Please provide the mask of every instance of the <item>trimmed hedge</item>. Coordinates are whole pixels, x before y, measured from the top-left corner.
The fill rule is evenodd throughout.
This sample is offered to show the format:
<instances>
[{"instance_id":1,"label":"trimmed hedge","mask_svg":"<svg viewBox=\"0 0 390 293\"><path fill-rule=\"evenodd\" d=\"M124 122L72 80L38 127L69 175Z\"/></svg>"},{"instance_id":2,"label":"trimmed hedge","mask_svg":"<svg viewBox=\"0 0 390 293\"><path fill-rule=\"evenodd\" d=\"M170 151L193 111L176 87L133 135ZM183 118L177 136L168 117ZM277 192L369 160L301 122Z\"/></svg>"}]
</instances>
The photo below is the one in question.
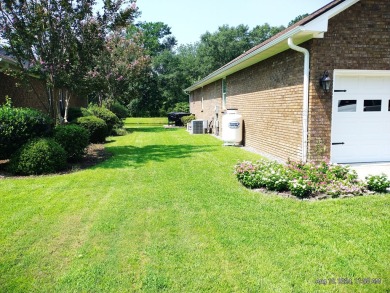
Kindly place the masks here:
<instances>
[{"instance_id":1,"label":"trimmed hedge","mask_svg":"<svg viewBox=\"0 0 390 293\"><path fill-rule=\"evenodd\" d=\"M67 154L67 160L70 162L77 162L82 158L89 143L89 131L81 126L77 125L67 124L69 125L60 125L55 128L53 137L65 150Z\"/></svg>"},{"instance_id":2,"label":"trimmed hedge","mask_svg":"<svg viewBox=\"0 0 390 293\"><path fill-rule=\"evenodd\" d=\"M195 115L191 114L191 115L181 117L181 119L180 117L181 121L183 124L185 126L192 121L195 120Z\"/></svg>"},{"instance_id":3,"label":"trimmed hedge","mask_svg":"<svg viewBox=\"0 0 390 293\"><path fill-rule=\"evenodd\" d=\"M129 117L129 112L127 108L121 104L117 102L115 103L113 103L110 107L110 109L118 118L123 119Z\"/></svg>"},{"instance_id":4,"label":"trimmed hedge","mask_svg":"<svg viewBox=\"0 0 390 293\"><path fill-rule=\"evenodd\" d=\"M91 106L88 110L92 112L95 116L104 120L107 125L108 131L108 135L110 135L115 125L116 126L122 126L122 122L121 121L113 112L106 108L102 107L95 106Z\"/></svg>"},{"instance_id":5,"label":"trimmed hedge","mask_svg":"<svg viewBox=\"0 0 390 293\"><path fill-rule=\"evenodd\" d=\"M23 175L36 175L54 173L65 169L67 165L66 158L66 152L54 139L46 138L38 138L30 141L24 145L11 157L8 169L11 173Z\"/></svg>"},{"instance_id":6,"label":"trimmed hedge","mask_svg":"<svg viewBox=\"0 0 390 293\"><path fill-rule=\"evenodd\" d=\"M36 137L43 137L51 134L52 126L52 121L49 116L35 109L27 108L14 108L7 105L0 107L0 159L8 159L19 148L29 140Z\"/></svg>"},{"instance_id":7,"label":"trimmed hedge","mask_svg":"<svg viewBox=\"0 0 390 293\"><path fill-rule=\"evenodd\" d=\"M85 117L81 117L76 120L78 125L79 125L87 130L88 130L90 137L90 139L89 139L91 143L100 143L105 142L105 139L108 135L108 128L106 122L102 119L95 116L87 116Z\"/></svg>"},{"instance_id":8,"label":"trimmed hedge","mask_svg":"<svg viewBox=\"0 0 390 293\"><path fill-rule=\"evenodd\" d=\"M67 119L69 123L70 122L74 121L78 118L84 116L82 111L81 108L75 107L69 107L68 111L68 115Z\"/></svg>"}]
</instances>

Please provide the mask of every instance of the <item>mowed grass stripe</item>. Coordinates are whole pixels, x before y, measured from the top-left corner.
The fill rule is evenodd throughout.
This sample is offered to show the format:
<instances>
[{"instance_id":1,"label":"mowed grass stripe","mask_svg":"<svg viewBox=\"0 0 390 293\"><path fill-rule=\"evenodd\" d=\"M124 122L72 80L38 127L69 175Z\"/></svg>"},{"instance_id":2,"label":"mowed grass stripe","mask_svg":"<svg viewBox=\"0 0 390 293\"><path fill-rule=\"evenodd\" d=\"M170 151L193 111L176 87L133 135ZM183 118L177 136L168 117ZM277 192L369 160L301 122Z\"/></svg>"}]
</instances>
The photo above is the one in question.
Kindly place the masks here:
<instances>
[{"instance_id":1,"label":"mowed grass stripe","mask_svg":"<svg viewBox=\"0 0 390 293\"><path fill-rule=\"evenodd\" d=\"M256 160L258 156L237 148L222 147L222 142L209 135L189 135L184 129L166 129L150 120L127 119L128 136L111 138L106 148L114 154L111 159L91 169L60 176L47 176L23 179L0 180L0 288L4 291L24 292L33 291L130 292L138 291L199 292L205 291L228 292L254 291L269 292L330 292L383 292L388 286L389 266L385 260L389 258L389 197L377 195L350 199L310 202L293 200L246 190L235 180L232 167L240 159ZM316 283L319 278L382 278L382 284L320 285Z\"/></svg>"}]
</instances>

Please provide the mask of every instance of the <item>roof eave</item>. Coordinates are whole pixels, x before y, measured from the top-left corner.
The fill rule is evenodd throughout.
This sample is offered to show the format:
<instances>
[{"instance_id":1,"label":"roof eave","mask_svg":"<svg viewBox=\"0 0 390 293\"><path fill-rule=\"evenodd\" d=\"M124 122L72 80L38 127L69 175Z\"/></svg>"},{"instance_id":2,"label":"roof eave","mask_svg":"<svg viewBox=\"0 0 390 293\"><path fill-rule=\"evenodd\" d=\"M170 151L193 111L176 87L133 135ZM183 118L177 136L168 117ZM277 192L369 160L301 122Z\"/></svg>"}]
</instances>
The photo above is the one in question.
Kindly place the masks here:
<instances>
[{"instance_id":1,"label":"roof eave","mask_svg":"<svg viewBox=\"0 0 390 293\"><path fill-rule=\"evenodd\" d=\"M233 62L227 66L222 67L191 86L185 89L186 92L190 92L196 89L208 84L225 77L229 75L242 69L240 65L254 57L257 56L273 47L278 44L288 39L288 38L301 31L301 27L298 27L286 33L262 47L261 47L242 58L237 60L238 61ZM252 65L260 61L258 61L251 64Z\"/></svg>"},{"instance_id":2,"label":"roof eave","mask_svg":"<svg viewBox=\"0 0 390 293\"><path fill-rule=\"evenodd\" d=\"M297 45L313 38L321 38L328 28L328 20L361 0L345 0L306 23L289 30L282 34L278 37L262 46L250 53L222 67L191 86L185 89L185 92L190 92L202 87L213 82L259 62L289 49L287 42L288 38L292 37Z\"/></svg>"}]
</instances>

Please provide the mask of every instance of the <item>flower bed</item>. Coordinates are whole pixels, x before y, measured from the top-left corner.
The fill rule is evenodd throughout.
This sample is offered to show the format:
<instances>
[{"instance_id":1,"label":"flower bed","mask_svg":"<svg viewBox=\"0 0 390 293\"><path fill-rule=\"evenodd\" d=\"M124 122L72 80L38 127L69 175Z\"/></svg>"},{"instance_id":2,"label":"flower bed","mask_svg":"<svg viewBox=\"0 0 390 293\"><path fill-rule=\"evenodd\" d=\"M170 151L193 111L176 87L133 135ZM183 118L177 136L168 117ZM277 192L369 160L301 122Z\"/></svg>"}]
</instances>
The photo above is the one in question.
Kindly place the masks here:
<instances>
[{"instance_id":1,"label":"flower bed","mask_svg":"<svg viewBox=\"0 0 390 293\"><path fill-rule=\"evenodd\" d=\"M305 163L290 161L285 165L272 161L264 160L260 160L253 163L249 161L238 162L235 167L235 174L238 180L245 186L252 189L260 188L280 192L289 192L294 196L301 198L306 198L324 195L331 197L364 195L371 191L380 192L386 192L386 188L390 187L390 182L386 175L371 175L367 177L365 181L358 180L358 176L356 171L352 170L347 166L336 165L325 162L319 164Z\"/></svg>"}]
</instances>

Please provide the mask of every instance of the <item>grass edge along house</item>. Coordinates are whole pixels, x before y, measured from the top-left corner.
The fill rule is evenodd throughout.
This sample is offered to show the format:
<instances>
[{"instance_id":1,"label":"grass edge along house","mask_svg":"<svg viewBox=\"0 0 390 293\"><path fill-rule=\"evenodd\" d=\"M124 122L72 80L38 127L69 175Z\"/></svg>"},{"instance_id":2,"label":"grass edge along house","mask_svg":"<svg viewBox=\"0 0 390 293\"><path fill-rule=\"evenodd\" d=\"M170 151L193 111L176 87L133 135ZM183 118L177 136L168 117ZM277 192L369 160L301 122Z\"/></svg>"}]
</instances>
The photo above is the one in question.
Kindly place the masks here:
<instances>
[{"instance_id":1,"label":"grass edge along house","mask_svg":"<svg viewBox=\"0 0 390 293\"><path fill-rule=\"evenodd\" d=\"M196 115L197 119L207 120L213 127L213 132L220 135L224 129L217 129L221 124L221 118L228 108L237 108L244 120L243 135L245 145L253 148L266 156L286 161L287 159L307 161L317 161L328 158L334 163L390 161L390 0L335 0L278 34L253 48L184 90L189 94L190 112Z\"/></svg>"}]
</instances>

